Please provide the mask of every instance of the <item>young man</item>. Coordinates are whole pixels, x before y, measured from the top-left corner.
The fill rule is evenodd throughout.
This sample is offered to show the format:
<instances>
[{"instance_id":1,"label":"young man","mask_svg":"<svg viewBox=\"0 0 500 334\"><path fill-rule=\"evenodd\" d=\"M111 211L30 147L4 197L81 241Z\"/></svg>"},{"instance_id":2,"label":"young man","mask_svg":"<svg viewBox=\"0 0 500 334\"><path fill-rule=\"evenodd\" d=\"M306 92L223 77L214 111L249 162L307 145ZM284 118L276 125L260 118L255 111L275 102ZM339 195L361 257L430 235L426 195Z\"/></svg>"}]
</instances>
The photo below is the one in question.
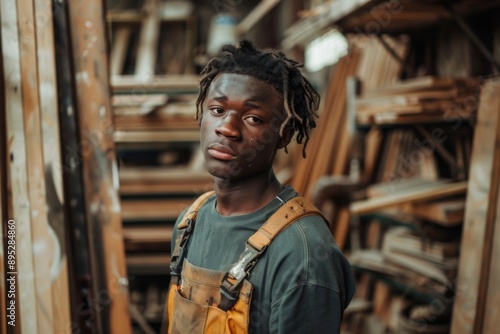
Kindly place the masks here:
<instances>
[{"instance_id":1,"label":"young man","mask_svg":"<svg viewBox=\"0 0 500 334\"><path fill-rule=\"evenodd\" d=\"M219 56L211 60L202 73L201 89L197 102L197 114L201 119L201 146L209 173L214 176L215 193L205 195L179 217L175 229L172 250L172 281L168 301L169 333L338 333L343 311L354 294L354 283L350 266L333 239L326 222L319 212L289 186L281 186L272 169L277 150L286 147L296 131L298 143L304 142L303 155L319 102L319 96L299 70L300 64L285 57L280 51L259 51L249 41L242 41L238 46L226 45Z\"/></svg>"}]
</instances>

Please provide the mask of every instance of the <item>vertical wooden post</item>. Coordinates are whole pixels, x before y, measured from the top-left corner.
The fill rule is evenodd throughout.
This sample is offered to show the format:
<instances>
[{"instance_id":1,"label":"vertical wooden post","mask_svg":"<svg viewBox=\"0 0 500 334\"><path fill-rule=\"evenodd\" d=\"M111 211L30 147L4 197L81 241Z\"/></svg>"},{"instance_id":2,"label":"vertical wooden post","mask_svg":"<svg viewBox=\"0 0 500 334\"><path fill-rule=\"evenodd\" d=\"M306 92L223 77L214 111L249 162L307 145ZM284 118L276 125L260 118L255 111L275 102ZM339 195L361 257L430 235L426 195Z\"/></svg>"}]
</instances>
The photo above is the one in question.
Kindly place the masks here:
<instances>
[{"instance_id":1,"label":"vertical wooden post","mask_svg":"<svg viewBox=\"0 0 500 334\"><path fill-rule=\"evenodd\" d=\"M16 304L17 312L20 316L17 320L17 325L25 332L37 333L38 327L38 320L36 306L36 291L33 276L33 267L31 229L30 204L27 184L28 180L26 143L23 116L23 99L21 92L20 36L17 22L17 6L15 0L0 1L0 9L2 32L2 51L5 72L4 76L5 80L6 120L7 130L6 134L9 142L7 154L9 161L8 172L11 189L11 218L17 222L16 231L16 249L20 250L16 255L17 286L18 288Z\"/></svg>"},{"instance_id":2,"label":"vertical wooden post","mask_svg":"<svg viewBox=\"0 0 500 334\"><path fill-rule=\"evenodd\" d=\"M0 264L0 276L5 280L6 278L6 268L7 250L4 241L4 233L7 229L6 225L9 217L8 215L7 202L7 175L6 152L6 145L7 141L5 121L5 100L4 96L5 90L3 65L2 56L2 32L0 29ZM0 333L4 334L8 331L6 325L7 319L6 314L7 304L6 284L4 282L0 283L0 307L2 310L2 319L0 319Z\"/></svg>"},{"instance_id":3,"label":"vertical wooden post","mask_svg":"<svg viewBox=\"0 0 500 334\"><path fill-rule=\"evenodd\" d=\"M68 272L63 207L64 203L61 177L63 172L61 160L57 96L54 32L53 27L52 0L34 0L36 51L38 66L39 92L43 146L44 164L46 187L46 199L49 224L48 228L56 250L53 254L49 268L53 309L54 332L58 333L69 332L71 327Z\"/></svg>"},{"instance_id":4,"label":"vertical wooden post","mask_svg":"<svg viewBox=\"0 0 500 334\"><path fill-rule=\"evenodd\" d=\"M26 223L31 223L31 237L32 245L21 250L33 250L33 277L26 272L20 272L19 277L26 275L26 279L34 279L36 298L36 307L38 327L38 332L45 333L54 332L53 321L54 323L50 274L49 270L52 253L48 224L45 197L46 199L45 186L40 113L40 109L37 55L35 16L33 1L17 0L18 15L17 15L19 31L20 47L21 82L23 109L27 171L28 196L30 209L30 219ZM10 112L19 112L17 109Z\"/></svg>"},{"instance_id":5,"label":"vertical wooden post","mask_svg":"<svg viewBox=\"0 0 500 334\"><path fill-rule=\"evenodd\" d=\"M473 145L461 247L457 289L457 297L454 304L451 333L496 333L500 324L498 297L500 293L498 256L500 252L499 244L500 240L500 210L499 206L500 192L500 80L491 80L486 83L482 89Z\"/></svg>"},{"instance_id":6,"label":"vertical wooden post","mask_svg":"<svg viewBox=\"0 0 500 334\"><path fill-rule=\"evenodd\" d=\"M128 283L126 272L124 250L118 193L118 178L114 143L112 137L113 133L110 100L109 75L103 5L102 0L76 0L68 3L74 64L77 111L80 129L83 175L85 194L85 207L89 236L93 277L95 279L97 274L104 274L103 280L96 280L95 299L100 312L96 312L103 333L130 333L131 329L128 307Z\"/></svg>"}]
</instances>

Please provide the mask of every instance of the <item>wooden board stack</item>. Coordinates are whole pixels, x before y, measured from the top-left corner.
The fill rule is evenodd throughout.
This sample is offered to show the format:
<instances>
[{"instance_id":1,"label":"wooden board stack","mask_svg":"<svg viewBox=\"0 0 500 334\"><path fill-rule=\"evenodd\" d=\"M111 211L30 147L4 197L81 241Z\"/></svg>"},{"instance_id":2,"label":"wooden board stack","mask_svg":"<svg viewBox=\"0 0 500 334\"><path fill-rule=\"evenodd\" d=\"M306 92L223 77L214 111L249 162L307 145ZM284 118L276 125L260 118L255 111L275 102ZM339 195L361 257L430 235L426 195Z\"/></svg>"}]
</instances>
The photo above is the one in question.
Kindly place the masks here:
<instances>
[{"instance_id":1,"label":"wooden board stack","mask_svg":"<svg viewBox=\"0 0 500 334\"><path fill-rule=\"evenodd\" d=\"M350 53L337 63L332 73L330 81L321 109L317 128L313 130L309 144L308 155L305 160L300 159L296 165L292 184L298 192L310 198L311 194L311 188L319 178L325 175L341 175L345 173L349 162L351 145L354 134L350 130L355 124L348 124L353 121L347 114L346 87L347 79L352 76L356 76L362 83L363 90L368 90L378 86L392 84L398 80L403 66L390 55L376 38L369 38L364 39L355 39ZM407 48L405 40L394 39L384 36L384 40L394 48L400 57L404 58Z\"/></svg>"},{"instance_id":2,"label":"wooden board stack","mask_svg":"<svg viewBox=\"0 0 500 334\"><path fill-rule=\"evenodd\" d=\"M356 100L356 117L359 124L403 124L449 122L457 120L466 120L473 119L477 110L477 95L479 84L478 80L467 78L422 77L403 81L402 83L368 91Z\"/></svg>"}]
</instances>

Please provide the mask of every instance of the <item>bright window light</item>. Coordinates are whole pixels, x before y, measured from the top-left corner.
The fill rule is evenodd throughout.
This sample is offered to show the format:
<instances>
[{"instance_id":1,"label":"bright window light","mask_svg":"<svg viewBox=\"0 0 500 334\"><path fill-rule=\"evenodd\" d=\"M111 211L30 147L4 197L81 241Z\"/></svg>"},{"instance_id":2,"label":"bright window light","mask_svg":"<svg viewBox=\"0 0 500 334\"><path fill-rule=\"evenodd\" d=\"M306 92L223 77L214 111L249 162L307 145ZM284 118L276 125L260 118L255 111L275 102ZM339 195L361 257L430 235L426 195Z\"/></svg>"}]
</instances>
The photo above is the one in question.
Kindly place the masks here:
<instances>
[{"instance_id":1,"label":"bright window light","mask_svg":"<svg viewBox=\"0 0 500 334\"><path fill-rule=\"evenodd\" d=\"M322 69L323 67L333 65L343 56L347 54L348 48L347 39L337 30L330 30L330 31L312 41L306 46L305 55L305 67L310 72L315 72Z\"/></svg>"}]
</instances>

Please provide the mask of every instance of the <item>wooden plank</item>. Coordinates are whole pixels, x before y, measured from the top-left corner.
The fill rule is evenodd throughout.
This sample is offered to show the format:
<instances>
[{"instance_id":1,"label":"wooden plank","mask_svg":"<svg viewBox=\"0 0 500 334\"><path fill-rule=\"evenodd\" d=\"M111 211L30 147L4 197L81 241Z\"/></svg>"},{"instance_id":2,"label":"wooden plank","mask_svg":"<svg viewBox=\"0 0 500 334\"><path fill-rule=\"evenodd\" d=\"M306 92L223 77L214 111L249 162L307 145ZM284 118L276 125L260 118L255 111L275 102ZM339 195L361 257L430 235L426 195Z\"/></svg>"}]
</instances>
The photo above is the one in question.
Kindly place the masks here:
<instances>
[{"instance_id":1,"label":"wooden plank","mask_svg":"<svg viewBox=\"0 0 500 334\"><path fill-rule=\"evenodd\" d=\"M382 95L393 95L402 94L425 91L429 90L436 91L444 90L445 91L451 89L456 85L464 86L476 86L479 84L478 80L471 78L460 78L444 76L439 77L435 76L424 76L405 80L394 85L386 86L366 92L365 97L368 98L370 97L375 98Z\"/></svg>"},{"instance_id":2,"label":"wooden plank","mask_svg":"<svg viewBox=\"0 0 500 334\"><path fill-rule=\"evenodd\" d=\"M20 40L17 17L18 17L16 0L0 1L0 11L2 27L2 49L5 74L5 99L8 146L7 155L9 159L8 171L11 194L10 218L16 221L16 249L21 250L16 255L16 272L34 273L33 263L31 231L30 198L28 190L28 180L26 142L24 125L23 100L21 87ZM22 277L16 276L16 286L18 290L16 294L16 325L22 327L23 331L34 333L38 332L38 321L36 297L36 288L33 280L27 276Z\"/></svg>"},{"instance_id":3,"label":"wooden plank","mask_svg":"<svg viewBox=\"0 0 500 334\"><path fill-rule=\"evenodd\" d=\"M121 167L119 173L120 179L120 183L126 184L129 183L177 183L202 182L213 181L213 177L206 170L198 171L191 171L187 172L185 168L177 168L145 167Z\"/></svg>"},{"instance_id":4,"label":"wooden plank","mask_svg":"<svg viewBox=\"0 0 500 334\"><path fill-rule=\"evenodd\" d=\"M156 76L153 78L139 78L135 76L127 75L123 75L121 76L111 76L111 82L112 88L114 93L126 93L130 92L135 93L146 93L159 92L163 93L173 91L179 91L184 92L197 93L199 88L199 81L200 77L197 75L170 75Z\"/></svg>"},{"instance_id":5,"label":"wooden plank","mask_svg":"<svg viewBox=\"0 0 500 334\"><path fill-rule=\"evenodd\" d=\"M6 268L5 264L8 259L8 253L9 249L5 247L8 243L7 235L3 231L8 231L8 221L10 217L8 210L7 169L7 137L5 103L5 99L6 87L4 77L2 42L1 33L0 34L0 230L0 264L0 277L9 278L6 273ZM2 319L0 319L0 333L7 333L7 322L11 320L10 311L7 311L7 306L10 307L10 301L15 296L9 296L7 291L10 290L10 284L0 284L0 308L5 311L2 312ZM1 14L0 16L0 24L2 21Z\"/></svg>"},{"instance_id":6,"label":"wooden plank","mask_svg":"<svg viewBox=\"0 0 500 334\"><path fill-rule=\"evenodd\" d=\"M498 209L500 174L500 115L498 111L500 107L500 80L490 80L482 87L477 125L475 131L470 170L468 194L466 200L465 218L462 238L457 290L457 297L454 305L451 332L456 333L482 333L486 328L491 333L495 332L500 324L500 318L494 315L498 310L498 304L493 304L496 297L488 297L492 294L499 294L498 277L489 275L498 274L498 259L494 257L498 252L498 247L494 246L500 227Z\"/></svg>"},{"instance_id":7,"label":"wooden plank","mask_svg":"<svg viewBox=\"0 0 500 334\"><path fill-rule=\"evenodd\" d=\"M176 142L195 142L199 141L199 131L197 128L196 130L160 131L115 131L113 134L113 138L115 142L120 144L127 143L153 143Z\"/></svg>"},{"instance_id":8,"label":"wooden plank","mask_svg":"<svg viewBox=\"0 0 500 334\"><path fill-rule=\"evenodd\" d=\"M467 190L467 181L443 185L439 184L428 189L422 189L408 192L401 194L389 195L387 196L374 198L362 201L355 202L350 205L350 210L351 214L356 214L360 215L378 211L382 209L396 206L407 203L429 200L464 194Z\"/></svg>"},{"instance_id":9,"label":"wooden plank","mask_svg":"<svg viewBox=\"0 0 500 334\"><path fill-rule=\"evenodd\" d=\"M383 134L380 127L372 127L366 135L365 143L365 147L364 168L362 179L365 183L372 183L375 175L380 154L380 149L382 145L383 139Z\"/></svg>"},{"instance_id":10,"label":"wooden plank","mask_svg":"<svg viewBox=\"0 0 500 334\"><path fill-rule=\"evenodd\" d=\"M261 0L243 20L237 25L236 30L239 35L243 35L249 32L251 28L267 14L281 1L279 0Z\"/></svg>"},{"instance_id":11,"label":"wooden plank","mask_svg":"<svg viewBox=\"0 0 500 334\"><path fill-rule=\"evenodd\" d=\"M38 33L35 27L34 4L29 1L18 1L18 17L19 31L21 38L20 50L21 70L21 83L23 99L24 126L25 130L29 197L30 205L32 244L31 248L33 252L33 267L36 278L35 284L37 299L38 332L54 332L54 320L50 273L50 263L52 247L49 231L49 226L47 218L45 185L41 127L41 109L39 91L44 90L39 85L38 67L46 64L37 64L37 39L33 38L28 39L22 37L34 32Z\"/></svg>"},{"instance_id":12,"label":"wooden plank","mask_svg":"<svg viewBox=\"0 0 500 334\"><path fill-rule=\"evenodd\" d=\"M496 204L489 202L496 207L495 229L491 237L492 239L492 249L489 266L490 265L487 290L487 293L485 305L485 316L483 328L484 333L495 333L498 329L500 325L500 311L499 307L500 303L500 285L498 279L500 276L500 266L498 262L500 254L500 212L498 212L500 205L500 196L496 196L498 197ZM500 157L500 122L498 122L499 125L497 129L496 151L495 156Z\"/></svg>"},{"instance_id":13,"label":"wooden plank","mask_svg":"<svg viewBox=\"0 0 500 334\"><path fill-rule=\"evenodd\" d=\"M115 28L114 34L114 39L110 59L111 75L118 75L122 74L124 64L127 52L127 48L129 44L129 41L132 30L131 26L124 25L120 25Z\"/></svg>"},{"instance_id":14,"label":"wooden plank","mask_svg":"<svg viewBox=\"0 0 500 334\"><path fill-rule=\"evenodd\" d=\"M137 221L160 220L164 221L169 220L175 220L185 208L187 208L192 201L193 200L189 198L183 200L173 199L153 200L149 199L145 200L132 200L122 199L122 215L123 221L130 221L132 220Z\"/></svg>"},{"instance_id":15,"label":"wooden plank","mask_svg":"<svg viewBox=\"0 0 500 334\"><path fill-rule=\"evenodd\" d=\"M323 138L324 128L325 126L320 126L312 131L308 146L307 159L302 159L301 153L296 164L294 174L291 181L292 186L301 194L305 194L307 189L310 172L312 165L311 160L314 161L317 153L319 151L318 147L321 143ZM331 104L333 101L332 97L335 93L340 82L340 80L333 80L333 77L329 82L325 98L322 99L319 116L321 121L320 124L327 122L328 115L331 113ZM347 57L342 57L335 66L333 76L335 76L344 68Z\"/></svg>"},{"instance_id":16,"label":"wooden plank","mask_svg":"<svg viewBox=\"0 0 500 334\"><path fill-rule=\"evenodd\" d=\"M105 41L104 5L102 0L93 0L84 2L68 2L68 9L71 26L71 38L72 42L77 112L82 142L87 149L82 156L82 173L84 184L86 222L89 233L90 254L92 269L92 278L95 283L93 292L95 300L102 301L104 291L110 303L101 302L102 312L95 312L100 333L131 333L131 326L128 308L128 287L118 192L118 178L114 144L112 138L113 129L112 125L108 66Z\"/></svg>"},{"instance_id":17,"label":"wooden plank","mask_svg":"<svg viewBox=\"0 0 500 334\"><path fill-rule=\"evenodd\" d=\"M357 61L358 55L354 52L345 57L338 63L332 76L331 81L334 85L332 88L332 94L326 97L327 98L322 115L325 119L322 120L319 126L321 130L320 135L315 146L315 155L311 157L310 166L307 171L309 178L304 188L306 197L310 196L311 188L320 177L327 175L334 162L336 156L332 156L332 152L335 148L336 138L339 134L336 130L342 128L343 121L345 102L346 80L349 74L352 74L352 63ZM334 129L330 129L333 125Z\"/></svg>"},{"instance_id":18,"label":"wooden plank","mask_svg":"<svg viewBox=\"0 0 500 334\"><path fill-rule=\"evenodd\" d=\"M148 14L144 19L141 25L135 71L135 76L141 79L148 79L154 77L156 72L156 59L160 27L160 22L157 9L158 7L158 0L147 0L145 6Z\"/></svg>"},{"instance_id":19,"label":"wooden plank","mask_svg":"<svg viewBox=\"0 0 500 334\"><path fill-rule=\"evenodd\" d=\"M51 292L53 311L53 332L66 331L71 323L69 282L66 245L66 238L65 223L62 208L63 203L62 166L60 145L57 91L54 36L52 10L52 2L48 0L34 0L34 13L44 13L44 25L40 21L36 22L36 41L38 69L40 107L43 139L43 154L46 188L46 197L48 220L46 240L54 242L53 248L61 250L49 258L51 264L47 269L50 274ZM57 207L49 203L59 203ZM36 226L42 223L36 220Z\"/></svg>"},{"instance_id":20,"label":"wooden plank","mask_svg":"<svg viewBox=\"0 0 500 334\"><path fill-rule=\"evenodd\" d=\"M173 226L149 227L125 227L123 231L123 236L126 242L140 243L151 242L170 242L173 234Z\"/></svg>"},{"instance_id":21,"label":"wooden plank","mask_svg":"<svg viewBox=\"0 0 500 334\"><path fill-rule=\"evenodd\" d=\"M451 241L443 242L424 237L412 231L406 227L396 227L388 230L385 234L383 244L383 252L388 253L400 253L414 256L419 258L437 262L441 261L445 261L449 263L456 263L459 253L459 244L455 241Z\"/></svg>"},{"instance_id":22,"label":"wooden plank","mask_svg":"<svg viewBox=\"0 0 500 334\"><path fill-rule=\"evenodd\" d=\"M347 241L347 237L349 232L349 224L351 217L348 207L340 207L337 212L334 224L333 232L334 238L338 244L339 248L343 250Z\"/></svg>"},{"instance_id":23,"label":"wooden plank","mask_svg":"<svg viewBox=\"0 0 500 334\"><path fill-rule=\"evenodd\" d=\"M155 274L169 274L170 270L169 266L170 264L170 255L166 254L131 254L127 256L126 262L128 270L132 273L138 274L142 274L147 273L148 275Z\"/></svg>"},{"instance_id":24,"label":"wooden plank","mask_svg":"<svg viewBox=\"0 0 500 334\"><path fill-rule=\"evenodd\" d=\"M410 213L420 218L424 218L444 226L454 226L462 223L464 219L465 203L465 199L456 199L452 200L420 203L415 203L410 210Z\"/></svg>"}]
</instances>

